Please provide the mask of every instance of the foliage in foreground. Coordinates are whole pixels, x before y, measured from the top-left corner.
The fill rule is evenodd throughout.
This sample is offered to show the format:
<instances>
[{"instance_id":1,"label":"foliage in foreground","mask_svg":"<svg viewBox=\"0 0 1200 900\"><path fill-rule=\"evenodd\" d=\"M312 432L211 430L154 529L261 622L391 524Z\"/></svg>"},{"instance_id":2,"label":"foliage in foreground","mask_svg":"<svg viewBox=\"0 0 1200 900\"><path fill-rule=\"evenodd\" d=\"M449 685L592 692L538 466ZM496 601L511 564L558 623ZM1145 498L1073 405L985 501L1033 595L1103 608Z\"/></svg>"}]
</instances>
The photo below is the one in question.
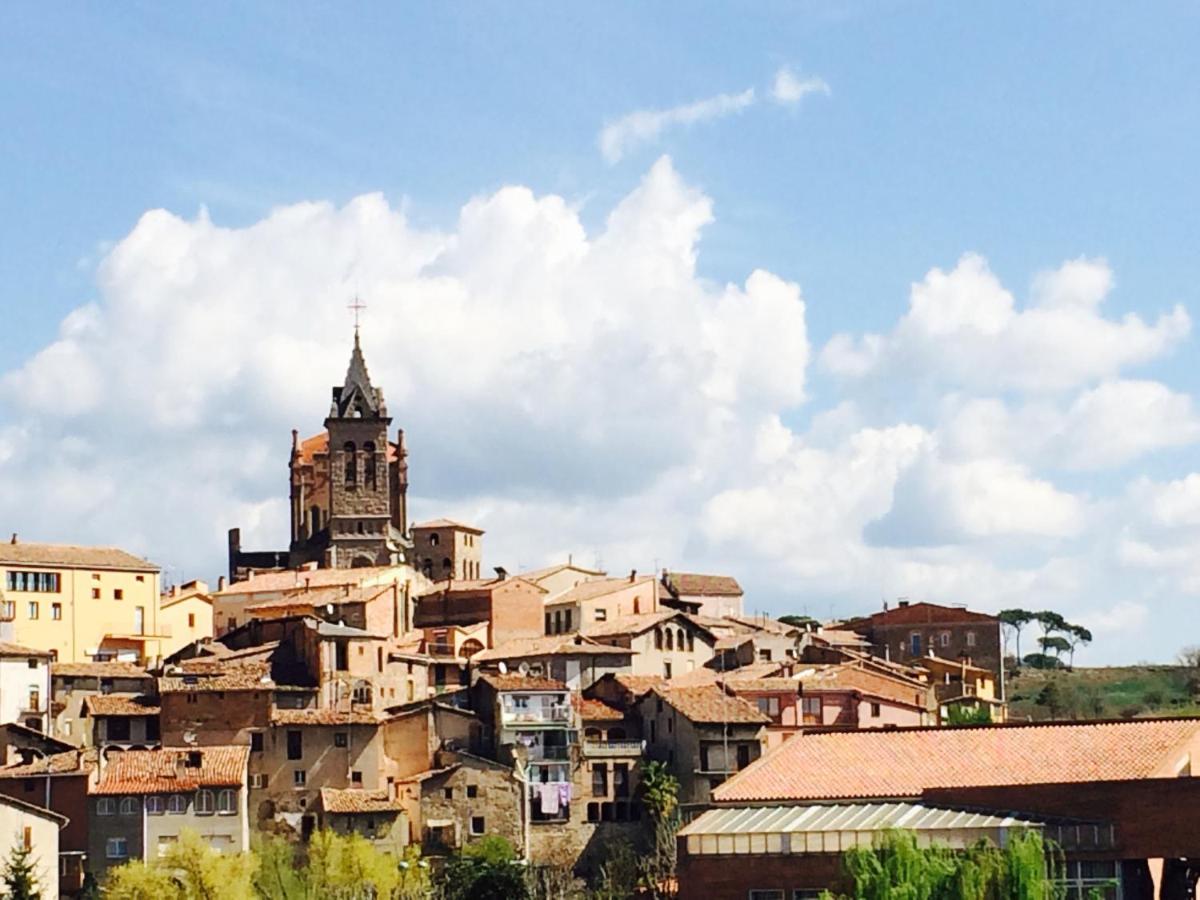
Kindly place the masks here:
<instances>
[{"instance_id":1,"label":"foliage in foreground","mask_svg":"<svg viewBox=\"0 0 1200 900\"><path fill-rule=\"evenodd\" d=\"M1060 882L1062 863L1060 854L1044 842L1039 832L1027 831L1011 835L1007 848L1001 849L986 841L981 841L965 850L953 850L939 846L920 847L915 833L904 831L890 831L881 835L872 847L853 848L843 855L843 866L848 882L854 885L853 900L1055 900L1066 896Z\"/></svg>"}]
</instances>

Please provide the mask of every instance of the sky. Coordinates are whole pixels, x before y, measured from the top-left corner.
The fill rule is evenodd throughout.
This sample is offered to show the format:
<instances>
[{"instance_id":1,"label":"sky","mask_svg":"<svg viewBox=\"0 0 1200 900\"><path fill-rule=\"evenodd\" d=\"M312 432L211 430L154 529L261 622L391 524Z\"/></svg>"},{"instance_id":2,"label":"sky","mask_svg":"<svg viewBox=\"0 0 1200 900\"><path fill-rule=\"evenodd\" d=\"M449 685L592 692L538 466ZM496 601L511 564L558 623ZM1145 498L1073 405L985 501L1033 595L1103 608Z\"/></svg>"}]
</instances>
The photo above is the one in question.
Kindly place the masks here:
<instances>
[{"instance_id":1,"label":"sky","mask_svg":"<svg viewBox=\"0 0 1200 900\"><path fill-rule=\"evenodd\" d=\"M1055 609L1095 634L1078 662L1168 661L1188 643L1200 593L1200 373L1195 332L1200 278L1200 12L1194 5L853 3L361 4L212 3L10 7L0 34L0 526L29 540L116 544L158 561L173 582L224 571L226 530L239 525L248 548L287 546L286 466L292 431L317 433L349 358L353 296L363 299L362 342L368 364L410 446L412 515L462 518L486 529L485 564L520 570L568 558L619 573L670 568L735 574L753 611L834 617L872 611L897 598L1001 608Z\"/></svg>"}]
</instances>

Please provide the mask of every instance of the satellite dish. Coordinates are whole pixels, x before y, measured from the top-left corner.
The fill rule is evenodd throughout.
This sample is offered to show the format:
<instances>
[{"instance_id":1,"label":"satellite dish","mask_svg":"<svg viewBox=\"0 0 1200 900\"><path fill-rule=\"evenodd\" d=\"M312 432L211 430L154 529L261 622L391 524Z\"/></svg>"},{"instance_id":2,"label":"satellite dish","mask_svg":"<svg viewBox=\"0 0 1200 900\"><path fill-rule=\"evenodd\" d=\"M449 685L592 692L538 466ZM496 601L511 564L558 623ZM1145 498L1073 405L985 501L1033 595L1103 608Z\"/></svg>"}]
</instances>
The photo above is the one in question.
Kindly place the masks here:
<instances>
[{"instance_id":1,"label":"satellite dish","mask_svg":"<svg viewBox=\"0 0 1200 900\"><path fill-rule=\"evenodd\" d=\"M518 667L518 672L523 676L528 676L530 669L528 662L522 661Z\"/></svg>"},{"instance_id":2,"label":"satellite dish","mask_svg":"<svg viewBox=\"0 0 1200 900\"><path fill-rule=\"evenodd\" d=\"M186 731L183 735L183 739L186 745L195 745L197 737L195 732L191 731Z\"/></svg>"},{"instance_id":3,"label":"satellite dish","mask_svg":"<svg viewBox=\"0 0 1200 900\"><path fill-rule=\"evenodd\" d=\"M508 670L508 665L503 661L498 662L498 669L501 674L507 674Z\"/></svg>"},{"instance_id":4,"label":"satellite dish","mask_svg":"<svg viewBox=\"0 0 1200 900\"><path fill-rule=\"evenodd\" d=\"M328 615L334 615L334 607L331 603L326 605L325 609Z\"/></svg>"}]
</instances>

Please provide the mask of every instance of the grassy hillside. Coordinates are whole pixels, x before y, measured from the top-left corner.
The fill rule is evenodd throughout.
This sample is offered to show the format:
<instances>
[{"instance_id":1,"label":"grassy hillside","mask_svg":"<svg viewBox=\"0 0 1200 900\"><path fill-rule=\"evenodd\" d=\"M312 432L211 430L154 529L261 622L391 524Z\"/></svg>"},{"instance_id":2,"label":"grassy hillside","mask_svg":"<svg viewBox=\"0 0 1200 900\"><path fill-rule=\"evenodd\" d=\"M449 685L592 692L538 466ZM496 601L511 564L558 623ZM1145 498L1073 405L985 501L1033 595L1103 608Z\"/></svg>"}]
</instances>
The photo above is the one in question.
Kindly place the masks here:
<instances>
[{"instance_id":1,"label":"grassy hillside","mask_svg":"<svg viewBox=\"0 0 1200 900\"><path fill-rule=\"evenodd\" d=\"M1125 718L1164 715L1200 715L1200 671L1194 668L1166 665L1140 665L1126 667L1078 668L1073 671L1044 671L1025 668L1015 677L1009 676L1008 689L1010 718L1040 720L1059 719Z\"/></svg>"}]
</instances>

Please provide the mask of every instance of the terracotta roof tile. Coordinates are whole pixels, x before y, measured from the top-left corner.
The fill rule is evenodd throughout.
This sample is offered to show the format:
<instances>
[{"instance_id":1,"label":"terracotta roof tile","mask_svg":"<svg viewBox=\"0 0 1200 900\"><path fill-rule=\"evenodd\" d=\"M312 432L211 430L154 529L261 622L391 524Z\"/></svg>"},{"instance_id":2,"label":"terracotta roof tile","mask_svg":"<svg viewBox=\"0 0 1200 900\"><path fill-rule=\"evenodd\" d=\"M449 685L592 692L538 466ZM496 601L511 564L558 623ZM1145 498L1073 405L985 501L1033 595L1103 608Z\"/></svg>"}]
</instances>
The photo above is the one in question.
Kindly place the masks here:
<instances>
[{"instance_id":1,"label":"terracotta roof tile","mask_svg":"<svg viewBox=\"0 0 1200 900\"><path fill-rule=\"evenodd\" d=\"M182 675L165 676L159 679L159 693L188 692L235 691L271 690L275 686L270 674L270 664L266 662L249 663L229 665L225 663L218 669L188 672Z\"/></svg>"},{"instance_id":2,"label":"terracotta roof tile","mask_svg":"<svg viewBox=\"0 0 1200 900\"><path fill-rule=\"evenodd\" d=\"M45 775L89 774L95 766L97 759L97 752L91 749L87 750L74 749L36 758L27 764L15 764L0 767L0 778L21 778Z\"/></svg>"},{"instance_id":3,"label":"terracotta roof tile","mask_svg":"<svg viewBox=\"0 0 1200 900\"><path fill-rule=\"evenodd\" d=\"M97 783L89 788L89 793L96 795L143 794L193 791L201 787L234 787L244 784L250 750L248 746L207 746L198 748L162 748L154 750L130 750L109 752ZM200 766L187 765L191 753L199 754Z\"/></svg>"},{"instance_id":4,"label":"terracotta roof tile","mask_svg":"<svg viewBox=\"0 0 1200 900\"><path fill-rule=\"evenodd\" d=\"M744 593L736 579L730 576L675 572L667 572L667 581L676 593L686 596L740 596Z\"/></svg>"},{"instance_id":5,"label":"terracotta roof tile","mask_svg":"<svg viewBox=\"0 0 1200 900\"><path fill-rule=\"evenodd\" d=\"M580 718L585 721L619 721L625 718L624 713L602 701L597 699L581 698L579 702Z\"/></svg>"},{"instance_id":6,"label":"terracotta roof tile","mask_svg":"<svg viewBox=\"0 0 1200 900\"><path fill-rule=\"evenodd\" d=\"M1182 719L925 729L869 730L804 735L788 741L715 790L714 799L720 802L919 797L926 789L1022 784L1073 783L1137 779L1173 775L1168 769L1178 761L1181 747L1200 735L1200 719Z\"/></svg>"},{"instance_id":7,"label":"terracotta roof tile","mask_svg":"<svg viewBox=\"0 0 1200 900\"><path fill-rule=\"evenodd\" d=\"M961 606L948 606L926 602L919 602L904 606L898 606L888 610L878 612L859 620L846 623L856 630L873 625L945 624L973 622L998 623L999 621L995 616L973 611Z\"/></svg>"},{"instance_id":8,"label":"terracotta roof tile","mask_svg":"<svg viewBox=\"0 0 1200 900\"><path fill-rule=\"evenodd\" d=\"M602 576L607 574L602 571L589 569L572 563L563 563L518 573L518 577L537 583L546 578L566 570L571 570L594 576Z\"/></svg>"},{"instance_id":9,"label":"terracotta roof tile","mask_svg":"<svg viewBox=\"0 0 1200 900\"><path fill-rule=\"evenodd\" d=\"M117 662L56 662L51 665L51 677L135 678L144 678L148 679L152 677L145 669L133 663Z\"/></svg>"},{"instance_id":10,"label":"terracotta roof tile","mask_svg":"<svg viewBox=\"0 0 1200 900\"><path fill-rule=\"evenodd\" d=\"M568 590L548 600L551 605L565 603L585 601L608 595L621 590L647 585L654 580L649 576L640 576L632 581L628 578L607 578L581 582Z\"/></svg>"},{"instance_id":11,"label":"terracotta roof tile","mask_svg":"<svg viewBox=\"0 0 1200 900\"><path fill-rule=\"evenodd\" d=\"M322 788L320 792L322 806L325 812L332 814L360 814L398 812L403 810L403 805L398 800L388 800L387 790L375 790Z\"/></svg>"},{"instance_id":12,"label":"terracotta roof tile","mask_svg":"<svg viewBox=\"0 0 1200 900\"><path fill-rule=\"evenodd\" d=\"M657 687L666 685L667 681L664 677L650 675L638 675L622 673L617 673L613 677L616 682L634 695L641 695Z\"/></svg>"},{"instance_id":13,"label":"terracotta roof tile","mask_svg":"<svg viewBox=\"0 0 1200 900\"><path fill-rule=\"evenodd\" d=\"M151 699L143 695L134 696L115 694L99 694L85 698L84 705L90 716L110 716L129 717L158 715L161 711L160 706Z\"/></svg>"},{"instance_id":14,"label":"terracotta roof tile","mask_svg":"<svg viewBox=\"0 0 1200 900\"><path fill-rule=\"evenodd\" d=\"M585 636L571 635L554 635L535 638L515 638L496 647L482 651L471 657L475 663L496 660L514 659L528 657L594 655L601 654L631 656L635 651L595 641Z\"/></svg>"},{"instance_id":15,"label":"terracotta roof tile","mask_svg":"<svg viewBox=\"0 0 1200 900\"><path fill-rule=\"evenodd\" d=\"M420 523L411 525L409 529L436 529L451 528L470 532L481 535L485 533L483 529L446 518L440 518Z\"/></svg>"},{"instance_id":16,"label":"terracotta roof tile","mask_svg":"<svg viewBox=\"0 0 1200 900\"><path fill-rule=\"evenodd\" d=\"M14 544L6 541L0 544L0 563L8 565L96 569L111 569L155 573L161 570L155 564L117 548L18 542Z\"/></svg>"},{"instance_id":17,"label":"terracotta roof tile","mask_svg":"<svg viewBox=\"0 0 1200 900\"><path fill-rule=\"evenodd\" d=\"M393 583L381 585L353 585L349 584L323 587L301 588L287 592L284 597L255 602L246 606L246 611L257 612L298 609L303 610L330 605L340 605L369 602L385 595L390 596L393 589Z\"/></svg>"},{"instance_id":18,"label":"terracotta roof tile","mask_svg":"<svg viewBox=\"0 0 1200 900\"><path fill-rule=\"evenodd\" d=\"M656 688L654 692L683 716L693 722L704 724L726 723L733 724L768 724L771 720L754 706L739 698L730 695L714 684L705 686Z\"/></svg>"},{"instance_id":19,"label":"terracotta roof tile","mask_svg":"<svg viewBox=\"0 0 1200 900\"><path fill-rule=\"evenodd\" d=\"M501 674L485 673L479 677L498 691L567 691L566 685L558 680L537 676L526 676L518 674Z\"/></svg>"},{"instance_id":20,"label":"terracotta roof tile","mask_svg":"<svg viewBox=\"0 0 1200 900\"><path fill-rule=\"evenodd\" d=\"M581 630L583 634L592 637L599 637L637 635L678 616L684 616L678 610L667 609L663 611L619 616L611 621L598 623L586 623ZM695 629L695 624L689 621L688 625Z\"/></svg>"},{"instance_id":21,"label":"terracotta roof tile","mask_svg":"<svg viewBox=\"0 0 1200 900\"><path fill-rule=\"evenodd\" d=\"M0 641L0 657L13 657L26 658L30 657L45 658L52 658L53 654L47 651L7 642Z\"/></svg>"},{"instance_id":22,"label":"terracotta roof tile","mask_svg":"<svg viewBox=\"0 0 1200 900\"><path fill-rule=\"evenodd\" d=\"M781 677L755 679L751 678L741 679L726 679L726 687L735 693L740 692L765 693L770 692L800 694L800 684L799 680Z\"/></svg>"},{"instance_id":23,"label":"terracotta roof tile","mask_svg":"<svg viewBox=\"0 0 1200 900\"><path fill-rule=\"evenodd\" d=\"M359 709L348 711L341 711L325 708L285 709L280 708L273 711L271 715L272 724L286 726L333 726L356 725L377 725L382 719L372 711Z\"/></svg>"},{"instance_id":24,"label":"terracotta roof tile","mask_svg":"<svg viewBox=\"0 0 1200 900\"><path fill-rule=\"evenodd\" d=\"M318 588L338 585L389 584L394 580L403 580L411 575L411 570L402 566L385 566L348 569L325 568L263 572L243 581L235 582L213 596L220 597L256 593L279 592L308 588Z\"/></svg>"}]
</instances>

